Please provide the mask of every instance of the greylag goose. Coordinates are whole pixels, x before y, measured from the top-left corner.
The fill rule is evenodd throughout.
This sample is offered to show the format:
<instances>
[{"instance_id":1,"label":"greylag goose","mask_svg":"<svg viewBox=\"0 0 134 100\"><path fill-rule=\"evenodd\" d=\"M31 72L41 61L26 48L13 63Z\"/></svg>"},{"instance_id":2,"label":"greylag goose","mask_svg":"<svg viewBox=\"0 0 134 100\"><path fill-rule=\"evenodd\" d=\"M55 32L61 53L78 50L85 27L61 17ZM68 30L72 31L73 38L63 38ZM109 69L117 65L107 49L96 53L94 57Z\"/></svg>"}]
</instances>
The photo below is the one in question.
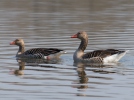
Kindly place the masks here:
<instances>
[{"instance_id":1,"label":"greylag goose","mask_svg":"<svg viewBox=\"0 0 134 100\"><path fill-rule=\"evenodd\" d=\"M92 52L84 53L85 48L86 49L88 42L88 36L86 32L85 31L81 31L76 34L70 37L73 38L77 38L81 40L81 42L78 48L75 52L73 56L74 62L82 62L97 63L110 63L117 62L125 55L127 51L117 50L113 49L101 50L97 50Z\"/></svg>"},{"instance_id":2,"label":"greylag goose","mask_svg":"<svg viewBox=\"0 0 134 100\"><path fill-rule=\"evenodd\" d=\"M10 41L10 45L15 45L19 46L19 49L16 55L16 57L21 58L36 58L41 59L39 58L49 60L53 58L58 58L61 54L66 53L64 50L53 48L36 48L30 49L26 51L25 50L25 45L23 39L17 39L15 40L11 42Z\"/></svg>"}]
</instances>

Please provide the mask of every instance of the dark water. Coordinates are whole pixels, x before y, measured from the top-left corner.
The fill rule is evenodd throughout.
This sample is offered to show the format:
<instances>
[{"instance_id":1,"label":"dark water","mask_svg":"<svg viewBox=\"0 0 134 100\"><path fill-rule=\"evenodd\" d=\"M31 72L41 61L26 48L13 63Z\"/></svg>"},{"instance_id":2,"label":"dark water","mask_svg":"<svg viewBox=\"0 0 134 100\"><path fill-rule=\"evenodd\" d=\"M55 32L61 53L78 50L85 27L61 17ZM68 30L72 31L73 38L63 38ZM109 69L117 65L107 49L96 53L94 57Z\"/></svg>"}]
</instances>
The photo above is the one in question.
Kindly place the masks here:
<instances>
[{"instance_id":1,"label":"dark water","mask_svg":"<svg viewBox=\"0 0 134 100\"><path fill-rule=\"evenodd\" d=\"M134 94L134 32L134 1L132 0L67 0L24 0L0 0L0 99L3 100L47 100L51 99L58 100L90 100L88 99L97 100L97 99L104 100L133 100ZM108 66L103 66L95 67L81 64L75 65L73 63L72 55L77 48L80 41L77 39L71 39L70 36L77 32L85 29L89 36L89 43L86 51L90 51L100 49L105 49L110 48L131 50L120 60L119 64ZM50 64L39 61L34 61L24 62L16 61L15 57L18 47L16 46L10 46L9 43L10 42L17 38L23 38L25 42L26 49L37 47L54 47L66 50L68 53L61 56L61 59ZM14 70L25 69L20 71L22 75L17 75L18 70L14 75L13 72Z\"/></svg>"}]
</instances>

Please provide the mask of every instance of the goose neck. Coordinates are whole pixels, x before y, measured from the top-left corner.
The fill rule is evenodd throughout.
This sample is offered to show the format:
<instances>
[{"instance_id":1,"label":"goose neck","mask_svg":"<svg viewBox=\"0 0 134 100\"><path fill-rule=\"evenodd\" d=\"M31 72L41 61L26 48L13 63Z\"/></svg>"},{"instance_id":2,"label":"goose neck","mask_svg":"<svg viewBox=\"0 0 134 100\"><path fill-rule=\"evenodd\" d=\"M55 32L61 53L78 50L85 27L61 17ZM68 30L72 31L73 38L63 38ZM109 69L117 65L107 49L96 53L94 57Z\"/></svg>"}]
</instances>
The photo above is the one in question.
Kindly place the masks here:
<instances>
[{"instance_id":1,"label":"goose neck","mask_svg":"<svg viewBox=\"0 0 134 100\"><path fill-rule=\"evenodd\" d=\"M78 52L79 51L85 52L84 51L86 48L88 43L88 39L87 38L85 39L81 39L81 42L78 48Z\"/></svg>"},{"instance_id":2,"label":"goose neck","mask_svg":"<svg viewBox=\"0 0 134 100\"><path fill-rule=\"evenodd\" d=\"M19 48L17 55L24 53L25 49L25 46L24 45L20 45Z\"/></svg>"}]
</instances>

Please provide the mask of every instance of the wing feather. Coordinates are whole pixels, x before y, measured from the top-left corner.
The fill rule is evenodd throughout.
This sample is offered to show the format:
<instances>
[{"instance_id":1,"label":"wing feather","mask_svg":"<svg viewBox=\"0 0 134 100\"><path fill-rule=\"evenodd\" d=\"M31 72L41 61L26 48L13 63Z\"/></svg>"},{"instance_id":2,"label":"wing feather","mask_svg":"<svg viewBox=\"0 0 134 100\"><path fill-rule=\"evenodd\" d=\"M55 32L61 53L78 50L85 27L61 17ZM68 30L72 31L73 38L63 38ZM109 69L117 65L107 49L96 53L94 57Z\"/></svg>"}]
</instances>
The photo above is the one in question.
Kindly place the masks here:
<instances>
[{"instance_id":1,"label":"wing feather","mask_svg":"<svg viewBox=\"0 0 134 100\"><path fill-rule=\"evenodd\" d=\"M37 55L40 56L38 55L48 56L48 55L57 53L61 51L63 51L63 50L52 48L33 48L35 49L31 49L24 52L24 55Z\"/></svg>"},{"instance_id":2,"label":"wing feather","mask_svg":"<svg viewBox=\"0 0 134 100\"><path fill-rule=\"evenodd\" d=\"M124 52L126 51L122 51L113 49L108 49L106 50L98 50L91 52L87 52L89 53L84 54L82 58L85 59L90 59L96 57L94 58L98 57L100 59L101 58L102 59L108 56L114 55L115 54L119 54Z\"/></svg>"}]
</instances>

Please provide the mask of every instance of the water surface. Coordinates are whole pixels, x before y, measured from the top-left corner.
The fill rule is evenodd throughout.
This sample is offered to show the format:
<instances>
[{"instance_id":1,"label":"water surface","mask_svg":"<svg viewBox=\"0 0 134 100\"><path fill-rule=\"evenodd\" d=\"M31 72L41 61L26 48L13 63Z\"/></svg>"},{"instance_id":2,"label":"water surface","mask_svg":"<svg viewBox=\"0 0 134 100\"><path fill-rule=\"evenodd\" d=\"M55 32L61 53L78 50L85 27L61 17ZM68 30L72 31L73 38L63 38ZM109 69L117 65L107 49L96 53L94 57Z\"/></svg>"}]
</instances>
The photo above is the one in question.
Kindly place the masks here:
<instances>
[{"instance_id":1,"label":"water surface","mask_svg":"<svg viewBox=\"0 0 134 100\"><path fill-rule=\"evenodd\" d=\"M134 94L134 73L134 50L133 52L134 44L134 27L134 12L134 0L105 0L101 1L97 0L76 0L72 1L66 0L44 0L46 1L38 0L39 1L33 0L18 0L20 1L12 0L1 0L0 5L0 56L0 97L3 100L42 100L46 99L47 100L51 99L56 100L86 100L90 99L95 100L99 99L102 100L133 100ZM73 64L73 60L72 57L74 52L77 48L80 41L77 39L71 39L70 36L82 30L84 30L88 33L89 39L89 43L86 51L90 51L94 50L111 48L116 49L120 49L131 50L120 61L119 63L114 65L108 66L95 66L79 64ZM17 38L23 38L25 42L26 49L38 47L43 47L47 48L51 47L63 49L67 51L68 53L61 56L59 60L52 63L48 63L40 61L32 61L28 62L22 61L18 61L14 58L18 48L17 46L10 46L9 43L10 42ZM12 72L16 70L20 70L22 75L17 75Z\"/></svg>"}]
</instances>

